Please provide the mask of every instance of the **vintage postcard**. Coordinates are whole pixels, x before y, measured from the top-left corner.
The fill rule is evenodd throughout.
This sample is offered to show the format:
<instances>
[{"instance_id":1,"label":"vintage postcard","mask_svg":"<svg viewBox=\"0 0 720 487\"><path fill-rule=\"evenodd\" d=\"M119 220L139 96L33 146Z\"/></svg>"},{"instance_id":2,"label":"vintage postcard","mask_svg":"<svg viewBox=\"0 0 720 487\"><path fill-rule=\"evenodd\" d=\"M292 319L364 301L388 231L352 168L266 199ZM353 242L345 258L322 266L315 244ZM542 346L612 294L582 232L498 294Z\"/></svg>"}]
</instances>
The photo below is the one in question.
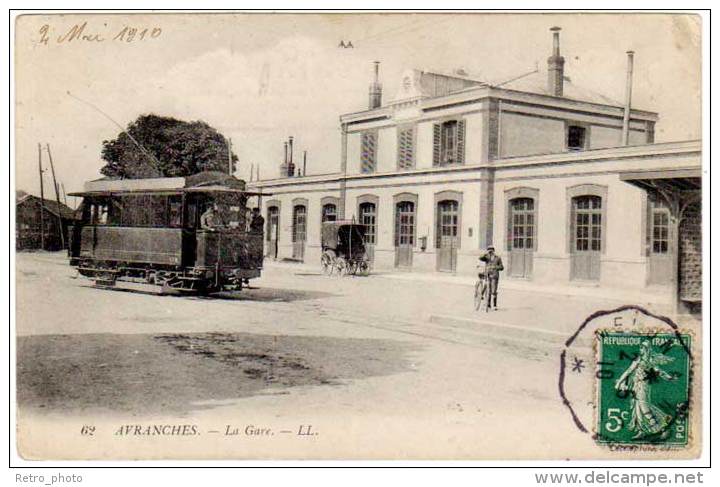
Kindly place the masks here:
<instances>
[{"instance_id":1,"label":"vintage postcard","mask_svg":"<svg viewBox=\"0 0 720 487\"><path fill-rule=\"evenodd\" d=\"M193 459L246 459L673 460L698 458L703 448L703 294L702 76L702 17L678 13L350 13L112 13L20 14L14 24L15 140L14 180L16 449L26 460Z\"/></svg>"}]
</instances>

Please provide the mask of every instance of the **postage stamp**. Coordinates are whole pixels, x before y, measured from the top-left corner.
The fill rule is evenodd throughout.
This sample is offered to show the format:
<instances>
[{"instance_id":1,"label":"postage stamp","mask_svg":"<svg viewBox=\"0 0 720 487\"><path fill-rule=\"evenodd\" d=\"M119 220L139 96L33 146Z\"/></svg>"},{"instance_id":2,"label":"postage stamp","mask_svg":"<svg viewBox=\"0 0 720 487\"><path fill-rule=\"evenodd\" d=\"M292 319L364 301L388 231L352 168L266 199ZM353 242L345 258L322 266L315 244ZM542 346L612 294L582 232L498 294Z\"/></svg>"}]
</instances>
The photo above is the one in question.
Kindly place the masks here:
<instances>
[{"instance_id":1,"label":"postage stamp","mask_svg":"<svg viewBox=\"0 0 720 487\"><path fill-rule=\"evenodd\" d=\"M689 409L691 378L691 338L689 334L664 332L660 333L617 332L598 329L598 359L596 365L597 417L596 442L608 444L653 445L684 447L689 443Z\"/></svg>"}]
</instances>

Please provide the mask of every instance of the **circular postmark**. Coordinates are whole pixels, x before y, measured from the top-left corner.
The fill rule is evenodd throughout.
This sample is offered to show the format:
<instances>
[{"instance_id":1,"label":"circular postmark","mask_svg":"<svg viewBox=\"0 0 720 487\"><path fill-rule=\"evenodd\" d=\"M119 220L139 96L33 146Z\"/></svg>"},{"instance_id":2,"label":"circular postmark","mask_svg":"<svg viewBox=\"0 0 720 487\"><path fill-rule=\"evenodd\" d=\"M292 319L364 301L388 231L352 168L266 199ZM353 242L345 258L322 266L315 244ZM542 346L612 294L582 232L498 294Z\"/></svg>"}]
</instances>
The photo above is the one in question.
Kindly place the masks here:
<instances>
[{"instance_id":1,"label":"circular postmark","mask_svg":"<svg viewBox=\"0 0 720 487\"><path fill-rule=\"evenodd\" d=\"M689 444L693 336L690 331L680 329L670 318L654 314L639 306L628 305L609 310L598 311L589 316L566 341L560 355L559 394L577 429L592 436L596 443L615 448L619 446L640 446L652 448L683 448Z\"/></svg>"}]
</instances>

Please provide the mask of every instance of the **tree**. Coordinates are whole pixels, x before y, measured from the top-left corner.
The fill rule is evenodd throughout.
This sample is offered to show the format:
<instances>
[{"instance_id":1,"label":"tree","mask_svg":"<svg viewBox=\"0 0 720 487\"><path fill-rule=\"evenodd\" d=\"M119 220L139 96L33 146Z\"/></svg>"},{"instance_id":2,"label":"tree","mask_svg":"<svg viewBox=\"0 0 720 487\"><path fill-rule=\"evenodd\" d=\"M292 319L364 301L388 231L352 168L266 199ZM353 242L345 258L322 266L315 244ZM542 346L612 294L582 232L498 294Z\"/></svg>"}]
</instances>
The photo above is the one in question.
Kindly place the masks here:
<instances>
[{"instance_id":1,"label":"tree","mask_svg":"<svg viewBox=\"0 0 720 487\"><path fill-rule=\"evenodd\" d=\"M147 114L139 117L114 139L109 141L103 141L101 156L106 163L100 172L106 176L127 179L186 176L209 170L228 172L228 146L225 138L212 127L201 121L188 122L152 114ZM234 153L232 159L234 172L238 158ZM139 148L132 139L138 142L143 149Z\"/></svg>"}]
</instances>

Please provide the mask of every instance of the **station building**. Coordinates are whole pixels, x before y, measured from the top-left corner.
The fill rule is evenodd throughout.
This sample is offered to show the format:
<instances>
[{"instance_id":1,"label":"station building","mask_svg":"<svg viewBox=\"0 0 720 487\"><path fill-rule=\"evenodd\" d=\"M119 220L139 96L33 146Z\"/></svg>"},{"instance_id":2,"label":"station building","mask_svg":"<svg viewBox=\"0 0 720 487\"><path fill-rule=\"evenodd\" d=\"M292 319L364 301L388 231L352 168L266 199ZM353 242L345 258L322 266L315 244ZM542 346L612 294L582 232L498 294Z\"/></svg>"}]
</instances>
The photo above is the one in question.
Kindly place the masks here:
<instances>
[{"instance_id":1,"label":"station building","mask_svg":"<svg viewBox=\"0 0 720 487\"><path fill-rule=\"evenodd\" d=\"M272 194L261 201L266 221L266 258L319 263L321 254L320 231L323 220L352 219L367 226L366 244L374 268L474 274L478 256L492 244L505 262L505 276L543 286L550 284L583 285L664 292L682 310L697 310L701 300L701 141L654 143L657 113L630 108L630 97L622 104L574 86L564 74L564 59L560 54L559 29L553 28L553 49L545 73L537 71L496 86L461 75L409 70L404 73L399 94L384 104L376 63L374 81L369 85L369 109L339 116L342 141L337 173L299 177L282 165L280 178L251 182L253 189ZM628 84L631 88L632 56L629 52Z\"/></svg>"}]
</instances>

